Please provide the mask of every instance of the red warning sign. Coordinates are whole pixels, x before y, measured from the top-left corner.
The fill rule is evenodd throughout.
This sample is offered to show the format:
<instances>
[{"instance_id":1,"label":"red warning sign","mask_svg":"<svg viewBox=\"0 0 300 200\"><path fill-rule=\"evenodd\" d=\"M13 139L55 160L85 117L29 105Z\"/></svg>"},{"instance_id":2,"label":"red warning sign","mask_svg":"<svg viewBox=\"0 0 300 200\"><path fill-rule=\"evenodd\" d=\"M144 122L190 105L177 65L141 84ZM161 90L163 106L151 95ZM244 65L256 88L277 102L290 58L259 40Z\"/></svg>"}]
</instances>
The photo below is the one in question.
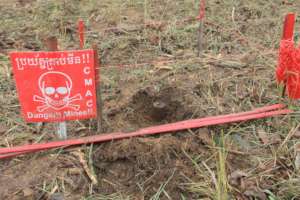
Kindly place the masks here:
<instances>
[{"instance_id":1,"label":"red warning sign","mask_svg":"<svg viewBox=\"0 0 300 200\"><path fill-rule=\"evenodd\" d=\"M95 86L94 57L93 50L80 50L78 51L67 51L45 52L16 52L10 53L10 57L12 65L23 116L27 122L42 122L59 121L83 119L96 117L96 99Z\"/></svg>"}]
</instances>

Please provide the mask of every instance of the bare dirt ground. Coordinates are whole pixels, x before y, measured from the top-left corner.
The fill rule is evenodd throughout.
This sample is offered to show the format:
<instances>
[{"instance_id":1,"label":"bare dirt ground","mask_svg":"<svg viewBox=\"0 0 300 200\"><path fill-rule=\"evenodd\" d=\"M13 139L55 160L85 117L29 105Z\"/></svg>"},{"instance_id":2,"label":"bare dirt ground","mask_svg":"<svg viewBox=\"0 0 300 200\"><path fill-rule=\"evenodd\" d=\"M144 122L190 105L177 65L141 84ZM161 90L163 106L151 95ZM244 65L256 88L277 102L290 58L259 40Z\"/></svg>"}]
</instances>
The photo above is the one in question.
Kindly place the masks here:
<instances>
[{"instance_id":1,"label":"bare dirt ground","mask_svg":"<svg viewBox=\"0 0 300 200\"><path fill-rule=\"evenodd\" d=\"M54 124L46 124L41 133L37 133L36 124L25 124L20 115L20 109L8 55L10 51L44 50L43 42L46 37L54 35L59 38L60 49L78 49L78 39L76 33L76 24L79 17L85 21L87 30L86 47L90 47L92 43L97 43L100 49L101 67L101 85L103 93L104 132L121 131L131 131L144 127L187 119L249 110L256 107L282 102L290 105L296 112L292 115L227 125L185 131L160 136L130 139L67 149L59 149L22 156L12 159L0 161L0 199L105 200L150 200L233 199L244 199L281 200L300 199L299 158L297 144L300 135L298 128L297 103L282 98L274 77L283 19L286 13L300 10L300 1L268 0L243 1L235 0L211 0L207 2L207 17L205 21L204 44L205 49L201 58L196 57L197 38L197 21L193 20L197 15L199 2L195 0L62 0L26 0L12 1L0 0L0 147L56 140ZM73 138L97 133L93 121L68 122L69 135ZM299 22L294 37L299 39Z\"/></svg>"}]
</instances>

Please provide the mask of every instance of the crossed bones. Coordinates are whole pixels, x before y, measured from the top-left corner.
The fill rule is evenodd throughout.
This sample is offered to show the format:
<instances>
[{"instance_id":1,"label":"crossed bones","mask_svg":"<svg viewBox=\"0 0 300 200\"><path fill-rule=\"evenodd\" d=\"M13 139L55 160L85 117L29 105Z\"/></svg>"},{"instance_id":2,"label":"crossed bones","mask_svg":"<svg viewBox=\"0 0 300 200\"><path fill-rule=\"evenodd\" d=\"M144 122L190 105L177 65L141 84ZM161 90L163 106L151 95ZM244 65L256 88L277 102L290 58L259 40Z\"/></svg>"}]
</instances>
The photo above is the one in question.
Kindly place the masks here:
<instances>
[{"instance_id":1,"label":"crossed bones","mask_svg":"<svg viewBox=\"0 0 300 200\"><path fill-rule=\"evenodd\" d=\"M77 94L72 97L68 97L62 100L66 103L61 107L55 107L55 106L50 104L51 99L48 98L50 97L43 97L36 95L33 96L33 101L44 103L44 105L40 106L37 107L37 111L40 112L42 112L49 108L52 108L56 110L59 110L63 108L67 108L67 107L72 109L76 111L77 111L81 108L80 107L79 105L71 104L73 102L78 100L82 100L82 98L81 94Z\"/></svg>"}]
</instances>

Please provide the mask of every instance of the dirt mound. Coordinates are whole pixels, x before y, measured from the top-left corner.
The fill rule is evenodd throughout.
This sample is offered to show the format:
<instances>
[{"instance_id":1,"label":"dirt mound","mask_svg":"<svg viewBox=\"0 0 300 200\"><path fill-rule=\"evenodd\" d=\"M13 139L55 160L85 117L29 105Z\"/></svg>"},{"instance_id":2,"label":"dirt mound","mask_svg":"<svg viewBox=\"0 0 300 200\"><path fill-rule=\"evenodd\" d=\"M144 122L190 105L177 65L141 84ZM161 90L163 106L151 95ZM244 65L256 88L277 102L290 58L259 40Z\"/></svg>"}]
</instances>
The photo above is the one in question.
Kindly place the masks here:
<instances>
[{"instance_id":1,"label":"dirt mound","mask_svg":"<svg viewBox=\"0 0 300 200\"><path fill-rule=\"evenodd\" d=\"M156 138L134 138L127 140L110 143L101 145L94 153L94 163L100 184L99 193L111 194L120 191L125 194L132 194L136 197L140 196L146 199L150 199L153 195L157 195L163 188L173 199L177 199L180 194L185 192L184 183L188 182L187 177L195 180L196 171L187 155L193 157L197 155L205 153L205 149L201 138L187 134L177 136L167 135ZM207 133L208 129L201 129L202 133ZM145 197L145 191L147 195Z\"/></svg>"},{"instance_id":2,"label":"dirt mound","mask_svg":"<svg viewBox=\"0 0 300 200\"><path fill-rule=\"evenodd\" d=\"M109 120L117 126L124 131L132 131L141 128L149 126L167 123L180 121L191 117L192 113L187 106L185 99L185 92L177 88L167 84L159 88L154 86L150 86L143 89L138 90L125 102L123 102L123 105L109 112L108 116Z\"/></svg>"},{"instance_id":3,"label":"dirt mound","mask_svg":"<svg viewBox=\"0 0 300 200\"><path fill-rule=\"evenodd\" d=\"M0 181L3 185L5 182L5 187L0 186L0 199L21 199L23 195L23 191L29 190L34 185L38 185L42 182L50 179L51 174L57 174L57 162L49 162L49 160L45 157L38 159L33 159L23 162L25 163L20 163L12 167L8 167L2 170L1 171ZM13 193L17 191L19 195ZM31 195L36 195L37 199L38 193Z\"/></svg>"},{"instance_id":4,"label":"dirt mound","mask_svg":"<svg viewBox=\"0 0 300 200\"><path fill-rule=\"evenodd\" d=\"M185 117L186 112L185 111L182 93L184 93L178 89L170 86L166 86L160 89L157 89L153 87L148 87L145 89L139 91L133 96L131 101L128 106L130 108L133 110L132 114L129 119L134 123L143 124L145 121L151 124L176 121L181 120Z\"/></svg>"}]
</instances>

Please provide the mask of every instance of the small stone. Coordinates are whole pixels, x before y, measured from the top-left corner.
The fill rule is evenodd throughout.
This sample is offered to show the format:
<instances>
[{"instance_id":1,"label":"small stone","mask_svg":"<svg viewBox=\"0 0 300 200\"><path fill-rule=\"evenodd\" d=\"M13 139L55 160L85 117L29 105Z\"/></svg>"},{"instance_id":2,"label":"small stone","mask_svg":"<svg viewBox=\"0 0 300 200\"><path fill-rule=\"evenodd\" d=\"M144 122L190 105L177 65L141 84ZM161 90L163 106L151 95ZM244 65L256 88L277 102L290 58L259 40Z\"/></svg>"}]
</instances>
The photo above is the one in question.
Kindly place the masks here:
<instances>
[{"instance_id":1,"label":"small stone","mask_svg":"<svg viewBox=\"0 0 300 200\"><path fill-rule=\"evenodd\" d=\"M55 193L51 195L49 199L52 200L64 200L64 198L63 194L59 193Z\"/></svg>"},{"instance_id":2,"label":"small stone","mask_svg":"<svg viewBox=\"0 0 300 200\"><path fill-rule=\"evenodd\" d=\"M300 138L300 130L298 130L294 133L293 137L296 138Z\"/></svg>"},{"instance_id":3,"label":"small stone","mask_svg":"<svg viewBox=\"0 0 300 200\"><path fill-rule=\"evenodd\" d=\"M24 190L23 188L23 193L24 197L28 197L33 196L34 192L31 188L25 188Z\"/></svg>"}]
</instances>

